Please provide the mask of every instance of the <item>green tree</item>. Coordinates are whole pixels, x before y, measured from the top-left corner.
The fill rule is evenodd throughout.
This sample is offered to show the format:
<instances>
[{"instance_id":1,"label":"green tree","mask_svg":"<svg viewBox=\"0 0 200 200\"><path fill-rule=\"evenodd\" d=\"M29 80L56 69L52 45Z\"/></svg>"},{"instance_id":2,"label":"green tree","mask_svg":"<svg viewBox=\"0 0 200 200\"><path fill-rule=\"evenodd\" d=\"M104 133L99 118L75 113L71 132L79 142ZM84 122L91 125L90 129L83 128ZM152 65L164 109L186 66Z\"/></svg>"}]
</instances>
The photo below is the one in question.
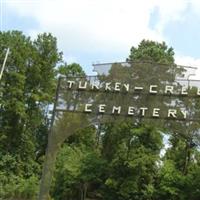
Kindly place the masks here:
<instances>
[{"instance_id":1,"label":"green tree","mask_svg":"<svg viewBox=\"0 0 200 200\"><path fill-rule=\"evenodd\" d=\"M109 165L108 176L105 182L105 189L104 194L107 199L152 199L154 192L154 186L156 171L159 169L155 162L158 162L160 149L162 148L162 138L158 131L154 128L145 125L138 127L134 127L131 122L121 122L110 127L105 133L103 140L103 150L108 160Z\"/></svg>"},{"instance_id":2,"label":"green tree","mask_svg":"<svg viewBox=\"0 0 200 200\"><path fill-rule=\"evenodd\" d=\"M157 123L153 120L138 119L132 120L131 123L122 119L120 122L108 123L104 125L103 145L102 152L103 154L110 164L109 175L105 182L105 194L107 199L154 199L156 193L159 167L160 159L160 152L163 146L162 136L166 128L163 121L157 119ZM162 87L166 82L171 83L175 80L176 77L181 75L184 70L178 68L174 63L174 53L172 48L168 48L165 43L158 43L153 41L143 40L137 48L132 46L127 66L118 64L113 64L107 77L103 77L103 81L112 82L120 81L121 82L129 82L134 85L138 86L139 85L148 88L149 84L155 84L162 88ZM155 98L151 96L145 96L137 97L137 98L134 102L134 106L137 105L140 107L144 105L150 108L156 106L164 110L166 109L166 102L170 103L171 99L165 99L161 97ZM132 99L128 100L128 96L125 101L122 95L118 95L118 98L112 100L116 105L123 103L123 106L130 105ZM106 94L108 99L109 95ZM110 99L106 101L112 101Z\"/></svg>"},{"instance_id":3,"label":"green tree","mask_svg":"<svg viewBox=\"0 0 200 200\"><path fill-rule=\"evenodd\" d=\"M63 65L59 66L58 73L61 75L63 75L67 77L74 76L85 76L85 73L82 68L78 63L74 63L67 65L67 63L66 63Z\"/></svg>"},{"instance_id":4,"label":"green tree","mask_svg":"<svg viewBox=\"0 0 200 200\"><path fill-rule=\"evenodd\" d=\"M91 126L78 131L74 134L70 136L67 140L62 146L58 154L56 165L56 169L54 173L54 180L52 188L52 196L56 199L64 199L64 198L76 200L77 199L83 200L86 199L86 196L95 197L98 193L96 189L98 185L102 184L101 178L105 168L104 166L104 162L101 158L100 152L97 147L96 138L96 132L95 128Z\"/></svg>"},{"instance_id":5,"label":"green tree","mask_svg":"<svg viewBox=\"0 0 200 200\"><path fill-rule=\"evenodd\" d=\"M160 43L158 42L147 40L142 40L136 49L136 47L133 47L131 48L129 58L128 57L127 61L145 62L149 62L165 64L170 65L170 64L174 64L174 52L172 47L168 48L168 47L165 42Z\"/></svg>"},{"instance_id":6,"label":"green tree","mask_svg":"<svg viewBox=\"0 0 200 200\"><path fill-rule=\"evenodd\" d=\"M35 181L40 173L40 165L39 158L44 155L44 150L46 146L47 131L49 126L46 111L48 105L52 102L55 89L55 67L61 60L61 53L58 52L56 38L47 33L41 34L33 41L28 37L19 31L9 31L7 32L0 32L0 63L2 63L4 58L4 50L9 47L10 51L3 76L0 84L0 110L0 149L2 161L0 166L0 170L4 176L0 177L8 176L7 181L3 183L5 184L0 186L2 191L4 186L16 182L13 177L20 183L25 183L25 180L32 177Z\"/></svg>"}]
</instances>

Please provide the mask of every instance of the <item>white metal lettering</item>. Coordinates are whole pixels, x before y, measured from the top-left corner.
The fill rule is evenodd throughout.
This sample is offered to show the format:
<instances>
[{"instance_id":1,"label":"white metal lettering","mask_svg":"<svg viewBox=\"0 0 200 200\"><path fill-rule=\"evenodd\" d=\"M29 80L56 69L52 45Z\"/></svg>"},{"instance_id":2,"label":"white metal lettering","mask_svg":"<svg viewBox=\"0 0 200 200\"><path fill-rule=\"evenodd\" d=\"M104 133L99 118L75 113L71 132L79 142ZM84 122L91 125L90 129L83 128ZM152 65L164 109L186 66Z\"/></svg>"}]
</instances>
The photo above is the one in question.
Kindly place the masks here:
<instances>
[{"instance_id":1,"label":"white metal lettering","mask_svg":"<svg viewBox=\"0 0 200 200\"><path fill-rule=\"evenodd\" d=\"M112 110L112 114L116 113L117 111L117 114L120 114L121 110L121 106L115 107L117 106L113 106Z\"/></svg>"},{"instance_id":2,"label":"white metal lettering","mask_svg":"<svg viewBox=\"0 0 200 200\"><path fill-rule=\"evenodd\" d=\"M160 109L158 108L154 108L153 111L153 117L159 117L159 113Z\"/></svg>"},{"instance_id":3,"label":"white metal lettering","mask_svg":"<svg viewBox=\"0 0 200 200\"><path fill-rule=\"evenodd\" d=\"M157 88L157 85L150 85L149 93L152 94L156 94L157 92L157 90L153 90Z\"/></svg>"}]
</instances>

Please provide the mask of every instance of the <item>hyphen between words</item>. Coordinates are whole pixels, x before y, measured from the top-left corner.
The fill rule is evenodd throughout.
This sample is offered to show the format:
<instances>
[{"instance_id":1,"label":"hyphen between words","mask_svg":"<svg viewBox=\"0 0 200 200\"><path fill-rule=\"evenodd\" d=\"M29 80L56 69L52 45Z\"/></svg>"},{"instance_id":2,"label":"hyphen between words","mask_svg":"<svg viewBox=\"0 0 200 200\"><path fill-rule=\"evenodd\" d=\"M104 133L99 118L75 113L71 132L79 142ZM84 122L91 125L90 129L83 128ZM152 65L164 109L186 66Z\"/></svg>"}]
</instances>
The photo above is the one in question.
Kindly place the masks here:
<instances>
[{"instance_id":1,"label":"hyphen between words","mask_svg":"<svg viewBox=\"0 0 200 200\"><path fill-rule=\"evenodd\" d=\"M98 83L86 81L78 81L68 80L67 83L67 89L81 90L85 90L89 91L91 90L109 92L123 92L141 94L158 95L172 96L173 95L188 96L189 94L189 88L184 86L181 86L177 87L174 85L168 85L162 86L162 91L161 88L160 89L158 85L150 85L147 87L135 86L128 84L130 83L110 82L103 82L105 83L96 82ZM147 112L149 109L148 108L143 106L144 107L137 108L133 106L130 106L126 107L126 114L129 115L135 115L139 113L140 113L141 116L145 117ZM178 112L182 115L182 118L186 119L187 117L187 112L185 108L184 110L178 109L171 109L171 108L166 111L166 116L164 117L173 118L177 118ZM111 114L121 114L122 108L120 105L115 105L110 108L110 106L108 106ZM97 112L102 114L107 112L106 107L108 107L104 104L100 104L96 107L98 107ZM152 108L151 111L151 116L154 117L160 117L160 108ZM89 112L87 113L93 112L93 104L91 103L87 103L84 107L84 112ZM195 88L195 96L200 97L200 88Z\"/></svg>"}]
</instances>

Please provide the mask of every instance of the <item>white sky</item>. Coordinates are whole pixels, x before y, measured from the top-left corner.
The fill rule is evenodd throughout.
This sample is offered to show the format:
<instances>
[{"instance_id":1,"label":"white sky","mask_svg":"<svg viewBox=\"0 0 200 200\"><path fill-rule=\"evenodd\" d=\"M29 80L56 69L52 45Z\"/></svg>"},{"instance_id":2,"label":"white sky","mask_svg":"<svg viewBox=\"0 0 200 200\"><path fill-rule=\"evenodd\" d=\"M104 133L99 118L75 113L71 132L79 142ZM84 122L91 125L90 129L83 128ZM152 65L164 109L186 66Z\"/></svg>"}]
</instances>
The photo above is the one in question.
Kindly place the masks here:
<instances>
[{"instance_id":1,"label":"white sky","mask_svg":"<svg viewBox=\"0 0 200 200\"><path fill-rule=\"evenodd\" d=\"M91 64L98 61L103 62L123 61L128 57L131 46L137 46L142 39L149 39L157 41L164 41L169 45L173 44L174 49L176 53L176 64L200 66L200 56L194 56L185 54L184 48L175 49L176 43L171 41L168 34L172 34L175 39L180 40L181 33L173 35L173 29L169 29L171 24L184 24L186 20L188 13L195 16L194 20L200 20L200 0L108 0L20 0L1 0L1 29L3 30L7 28L18 27L33 37L38 33L45 32L52 32L58 39L59 49L63 51L67 62L79 62L84 68L90 74L92 70ZM186 25L185 29L198 29L195 27ZM197 42L194 40L194 47L200 44L200 37ZM17 17L15 22L8 19L12 16ZM200 67L197 72L197 78L200 78ZM24 23L29 18L29 22ZM188 38L193 36L188 34ZM183 38L183 43L186 41ZM30 24L37 24L33 26Z\"/></svg>"}]
</instances>

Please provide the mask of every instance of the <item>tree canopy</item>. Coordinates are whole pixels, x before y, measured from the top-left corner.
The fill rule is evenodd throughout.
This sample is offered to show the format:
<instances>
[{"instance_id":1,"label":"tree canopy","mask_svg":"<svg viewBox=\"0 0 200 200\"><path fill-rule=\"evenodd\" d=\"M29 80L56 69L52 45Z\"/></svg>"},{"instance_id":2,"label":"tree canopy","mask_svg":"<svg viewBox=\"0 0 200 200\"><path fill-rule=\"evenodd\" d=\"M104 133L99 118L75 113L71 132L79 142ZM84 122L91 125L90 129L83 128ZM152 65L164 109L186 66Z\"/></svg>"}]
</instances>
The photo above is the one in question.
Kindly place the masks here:
<instances>
[{"instance_id":1,"label":"tree canopy","mask_svg":"<svg viewBox=\"0 0 200 200\"><path fill-rule=\"evenodd\" d=\"M84 114L78 115L71 113L57 113L55 123L53 127L53 135L50 146L50 157L49 168L53 176L49 196L42 200L50 199L59 200L67 199L74 200L166 200L200 200L200 180L199 123L186 122L170 123L165 121L137 120L119 118L118 120L112 120L96 121ZM59 76L66 77L76 76L84 78L86 75L80 64L76 63L68 64L63 61L62 54L58 49L56 37L49 33L40 34L33 40L19 31L0 32L0 63L3 63L6 48L9 47L11 52L8 58L0 86L0 199L4 200L13 199L20 200L37 199L47 144L50 127L51 114L49 110L55 100L56 85ZM171 83L184 72L174 62L174 51L165 44L147 40L143 40L137 47L132 47L127 59L129 65L113 64L107 76L98 78L102 81L128 80L146 86L149 82L162 85L167 81ZM198 98L190 100L182 99L177 103L191 112L198 111L200 103ZM152 102L164 109L169 100L147 98L136 101L139 105L144 102L151 106ZM73 92L71 96L72 101L67 102L69 107L76 108L77 98L84 98ZM103 98L106 103L110 95L106 94L93 97L96 102ZM122 101L123 96L113 100ZM67 93L61 97L67 100ZM149 80L144 82L145 78Z\"/></svg>"}]
</instances>

